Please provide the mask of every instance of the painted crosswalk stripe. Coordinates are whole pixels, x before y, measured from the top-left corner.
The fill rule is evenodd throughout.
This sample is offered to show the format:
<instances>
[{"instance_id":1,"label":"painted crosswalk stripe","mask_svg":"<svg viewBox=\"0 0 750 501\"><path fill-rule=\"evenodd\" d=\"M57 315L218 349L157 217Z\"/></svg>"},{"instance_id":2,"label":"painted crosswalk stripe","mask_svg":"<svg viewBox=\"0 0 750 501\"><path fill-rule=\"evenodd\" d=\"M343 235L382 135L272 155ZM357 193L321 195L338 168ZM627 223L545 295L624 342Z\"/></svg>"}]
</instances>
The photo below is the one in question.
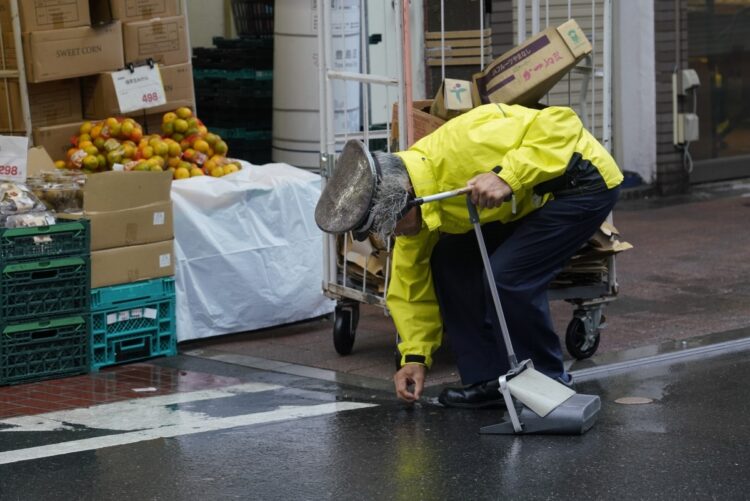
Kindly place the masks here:
<instances>
[{"instance_id":1,"label":"painted crosswalk stripe","mask_svg":"<svg viewBox=\"0 0 750 501\"><path fill-rule=\"evenodd\" d=\"M0 465L98 449L129 444L162 438L168 438L246 426L271 423L280 421L319 416L376 406L372 404L350 402L332 402L317 405L303 406L287 406L271 411L220 418L211 418L184 422L180 424L119 434L91 438L17 450L0 453Z\"/></svg>"},{"instance_id":2,"label":"painted crosswalk stripe","mask_svg":"<svg viewBox=\"0 0 750 501\"><path fill-rule=\"evenodd\" d=\"M90 428L124 431L131 431L180 423L189 411L176 412L167 406L233 397L244 394L257 393L278 390L285 387L277 385L253 382L219 388L139 398L75 409L50 412L37 415L0 419L0 425L6 425L11 427L0 429L0 433L43 431L53 431L69 429L75 429L74 425ZM198 417L191 412L193 418Z\"/></svg>"}]
</instances>

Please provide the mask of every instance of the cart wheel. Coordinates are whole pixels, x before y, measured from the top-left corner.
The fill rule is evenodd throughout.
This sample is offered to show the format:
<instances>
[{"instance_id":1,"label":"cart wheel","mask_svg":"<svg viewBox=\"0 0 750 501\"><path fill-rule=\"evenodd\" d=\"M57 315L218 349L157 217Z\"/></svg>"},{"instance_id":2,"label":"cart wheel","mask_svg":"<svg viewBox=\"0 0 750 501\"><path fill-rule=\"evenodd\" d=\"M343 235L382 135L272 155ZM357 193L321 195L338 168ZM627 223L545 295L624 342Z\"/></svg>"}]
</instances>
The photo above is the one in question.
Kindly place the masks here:
<instances>
[{"instance_id":1,"label":"cart wheel","mask_svg":"<svg viewBox=\"0 0 750 501\"><path fill-rule=\"evenodd\" d=\"M566 332L566 347L569 353L575 358L579 360L585 359L591 357L597 351L600 340L600 333L598 327L590 335L586 331L586 327L584 321L578 317L574 317L568 325Z\"/></svg>"},{"instance_id":2,"label":"cart wheel","mask_svg":"<svg viewBox=\"0 0 750 501\"><path fill-rule=\"evenodd\" d=\"M359 311L358 304L344 306L336 306L334 318L333 340L335 349L340 355L347 355L351 353L353 347L356 334L356 329L359 318Z\"/></svg>"}]
</instances>

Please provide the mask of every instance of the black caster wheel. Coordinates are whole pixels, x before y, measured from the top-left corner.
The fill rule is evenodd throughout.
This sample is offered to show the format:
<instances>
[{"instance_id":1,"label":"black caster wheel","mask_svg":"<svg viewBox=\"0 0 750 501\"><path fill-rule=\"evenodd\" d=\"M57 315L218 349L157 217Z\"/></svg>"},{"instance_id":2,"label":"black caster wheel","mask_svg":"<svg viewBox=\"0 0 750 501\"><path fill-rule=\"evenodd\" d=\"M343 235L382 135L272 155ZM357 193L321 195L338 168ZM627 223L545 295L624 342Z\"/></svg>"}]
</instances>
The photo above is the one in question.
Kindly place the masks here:
<instances>
[{"instance_id":1,"label":"black caster wheel","mask_svg":"<svg viewBox=\"0 0 750 501\"><path fill-rule=\"evenodd\" d=\"M591 357L597 351L600 340L600 333L598 327L592 337L587 336L585 324L583 320L575 316L570 322L567 327L565 341L568 352L576 359L581 360Z\"/></svg>"},{"instance_id":2,"label":"black caster wheel","mask_svg":"<svg viewBox=\"0 0 750 501\"><path fill-rule=\"evenodd\" d=\"M335 350L341 355L347 355L351 353L354 343L356 335L356 330L359 318L359 304L343 306L336 306L334 317L333 340Z\"/></svg>"}]
</instances>

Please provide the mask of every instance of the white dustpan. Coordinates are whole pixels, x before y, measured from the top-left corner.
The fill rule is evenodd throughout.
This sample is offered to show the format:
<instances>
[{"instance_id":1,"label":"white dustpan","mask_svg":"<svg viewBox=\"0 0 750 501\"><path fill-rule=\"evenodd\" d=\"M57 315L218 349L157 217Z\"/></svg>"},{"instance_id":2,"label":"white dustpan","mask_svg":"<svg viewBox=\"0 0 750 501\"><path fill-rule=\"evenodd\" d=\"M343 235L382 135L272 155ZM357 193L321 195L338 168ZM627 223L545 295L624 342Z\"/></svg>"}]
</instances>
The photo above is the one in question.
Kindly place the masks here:
<instances>
[{"instance_id":1,"label":"white dustpan","mask_svg":"<svg viewBox=\"0 0 750 501\"><path fill-rule=\"evenodd\" d=\"M536 370L530 367L508 381L507 385L511 395L521 402L538 415L544 417L575 394L575 391Z\"/></svg>"}]
</instances>

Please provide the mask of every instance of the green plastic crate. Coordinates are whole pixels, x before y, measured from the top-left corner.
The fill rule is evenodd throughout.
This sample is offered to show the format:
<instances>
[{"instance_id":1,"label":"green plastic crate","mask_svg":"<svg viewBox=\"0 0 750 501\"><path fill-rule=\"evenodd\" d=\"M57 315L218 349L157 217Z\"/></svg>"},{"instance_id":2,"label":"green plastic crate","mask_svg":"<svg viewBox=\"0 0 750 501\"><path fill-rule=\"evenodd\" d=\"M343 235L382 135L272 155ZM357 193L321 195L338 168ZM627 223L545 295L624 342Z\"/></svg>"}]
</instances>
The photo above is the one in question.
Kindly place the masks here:
<instances>
[{"instance_id":1,"label":"green plastic crate","mask_svg":"<svg viewBox=\"0 0 750 501\"><path fill-rule=\"evenodd\" d=\"M171 356L177 354L176 339L175 297L173 279L169 278L95 289L91 292L93 308L90 317L91 331L90 350L91 348L90 369L94 373L103 367L161 356Z\"/></svg>"},{"instance_id":2,"label":"green plastic crate","mask_svg":"<svg viewBox=\"0 0 750 501\"><path fill-rule=\"evenodd\" d=\"M67 257L45 260L22 262L3 265L0 279L0 322L4 324L25 319L29 317L50 317L87 310L89 306L90 274L90 263L88 255L81 257Z\"/></svg>"},{"instance_id":3,"label":"green plastic crate","mask_svg":"<svg viewBox=\"0 0 750 501\"><path fill-rule=\"evenodd\" d=\"M90 229L89 221L85 219L71 221L61 221L53 225L37 227L4 229L0 230L0 261L4 262L35 259L88 254L90 243Z\"/></svg>"},{"instance_id":4,"label":"green plastic crate","mask_svg":"<svg viewBox=\"0 0 750 501\"><path fill-rule=\"evenodd\" d=\"M90 307L92 311L96 311L117 308L123 305L137 304L167 297L174 297L175 291L175 284L173 276L155 279L92 289Z\"/></svg>"},{"instance_id":5,"label":"green plastic crate","mask_svg":"<svg viewBox=\"0 0 750 501\"><path fill-rule=\"evenodd\" d=\"M77 315L40 321L15 324L5 326L0 335L0 385L29 382L56 377L86 373L89 366L88 326L85 316Z\"/></svg>"}]
</instances>

